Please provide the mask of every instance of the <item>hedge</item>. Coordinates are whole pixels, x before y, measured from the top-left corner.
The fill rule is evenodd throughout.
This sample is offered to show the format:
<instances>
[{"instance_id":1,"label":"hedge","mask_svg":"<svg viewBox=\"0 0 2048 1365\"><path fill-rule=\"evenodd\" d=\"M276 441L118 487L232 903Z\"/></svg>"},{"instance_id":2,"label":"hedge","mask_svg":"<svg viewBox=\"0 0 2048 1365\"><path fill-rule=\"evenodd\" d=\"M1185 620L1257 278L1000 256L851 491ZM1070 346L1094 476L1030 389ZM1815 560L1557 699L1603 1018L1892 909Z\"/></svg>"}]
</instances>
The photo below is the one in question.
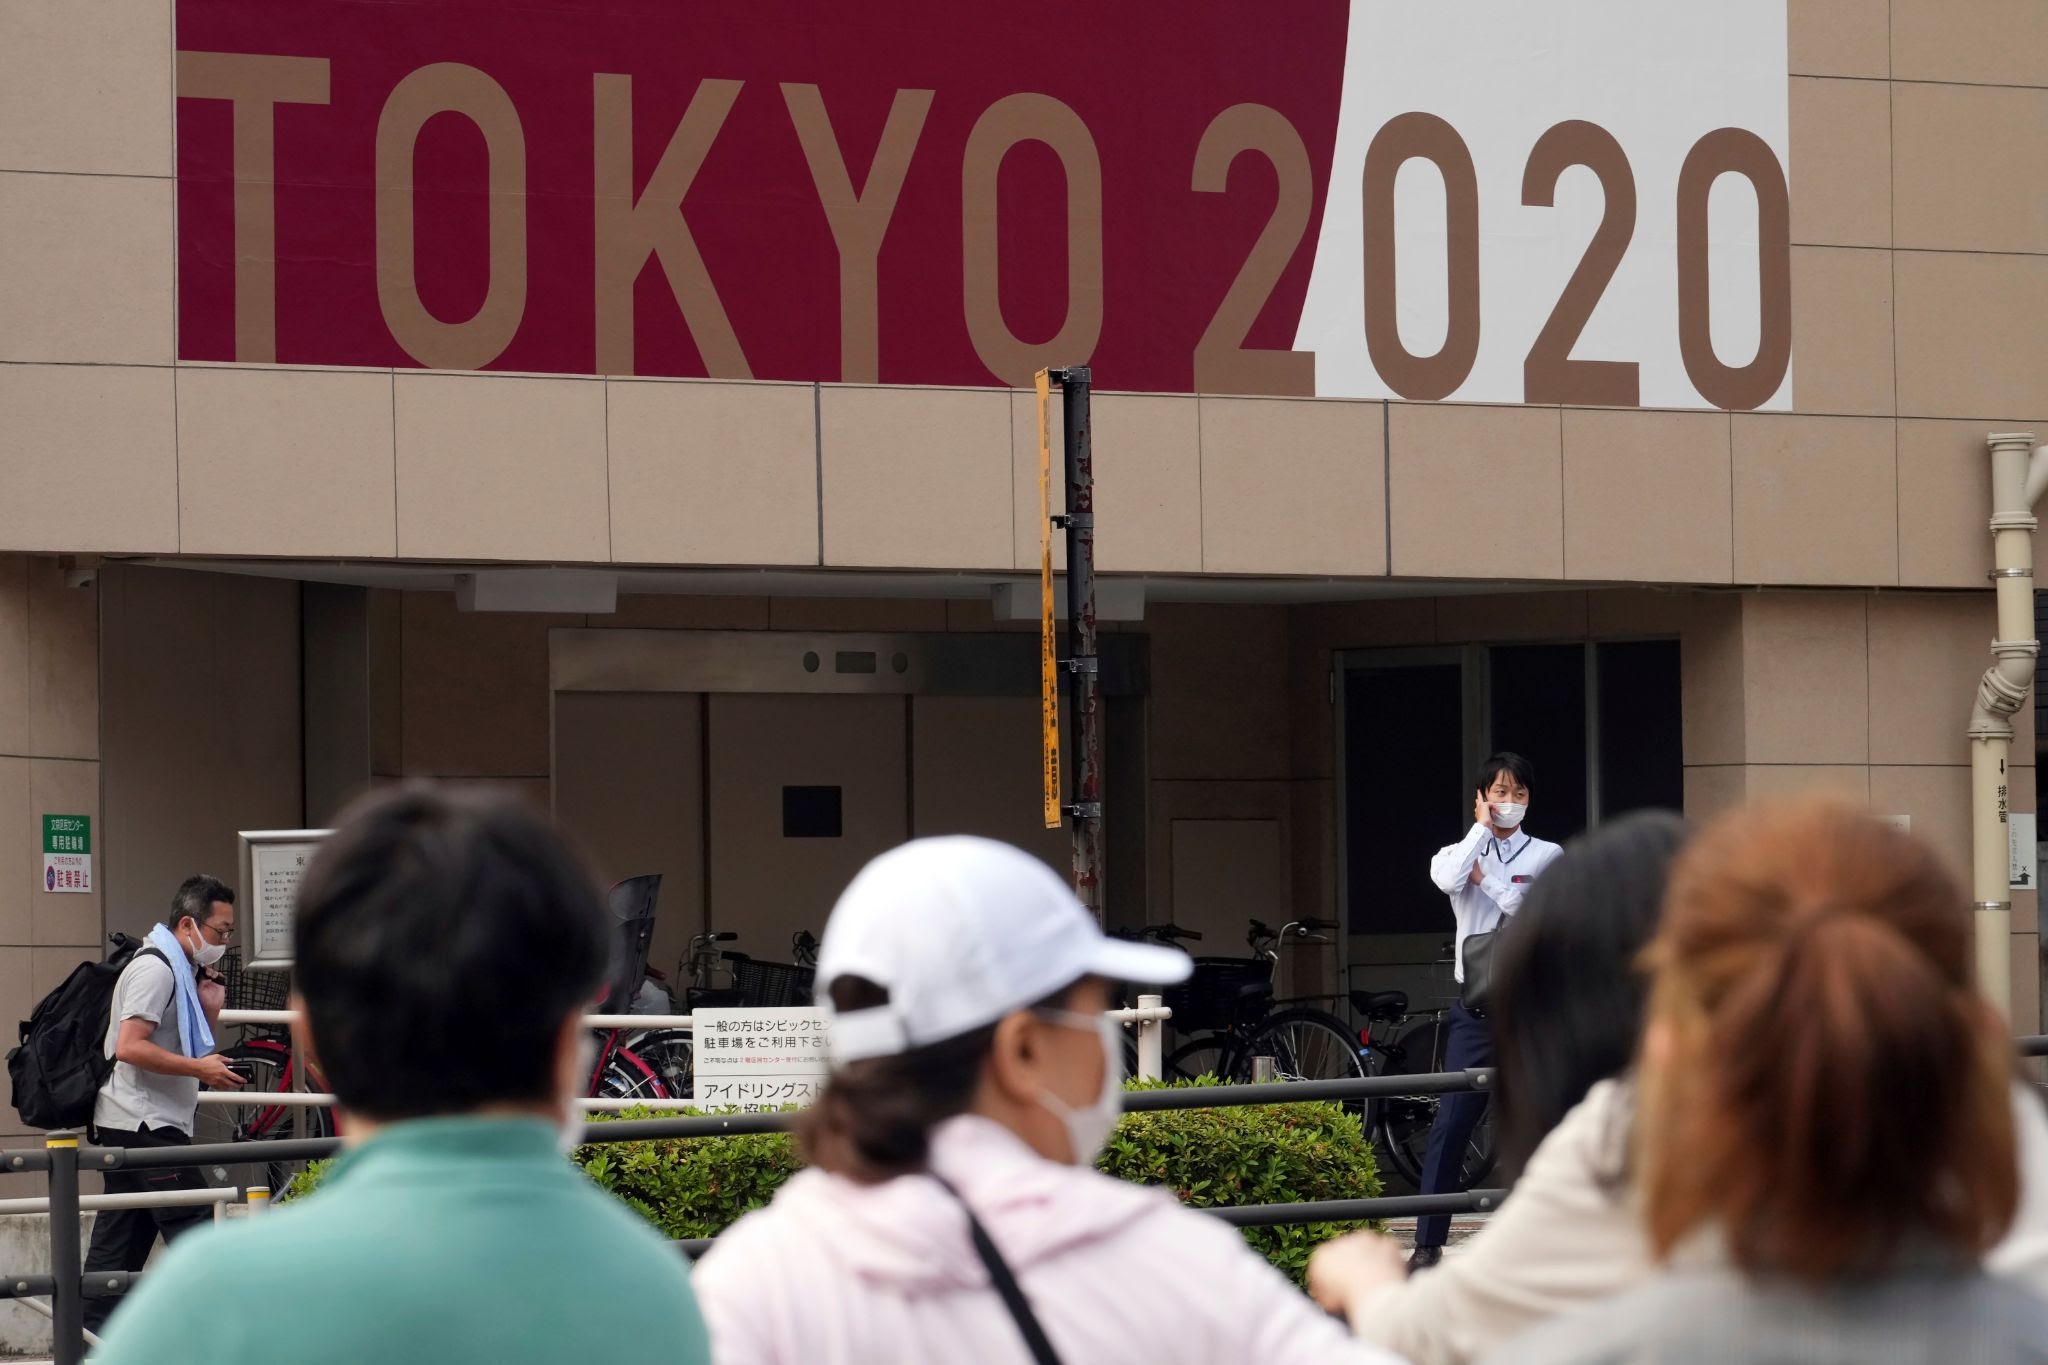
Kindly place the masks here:
<instances>
[{"instance_id":1,"label":"hedge","mask_svg":"<svg viewBox=\"0 0 2048 1365\"><path fill-rule=\"evenodd\" d=\"M1164 1110L1125 1114L1096 1164L1101 1171L1126 1180L1169 1188L1193 1208L1374 1197L1382 1190L1374 1155L1355 1115L1330 1102L1191 1110ZM751 1210L767 1205L777 1188L801 1166L795 1142L785 1133L661 1139L579 1146L573 1157L598 1184L629 1204L671 1239L713 1237ZM1283 1225L1242 1229L1247 1242L1298 1284L1315 1245L1366 1224L1354 1222ZM294 1179L284 1198L301 1198L318 1184L327 1163L316 1163ZM640 1111L617 1116L638 1118L674 1116ZM1133 1082L1130 1089L1158 1088L1159 1083ZM1214 1084L1212 1078L1174 1084Z\"/></svg>"}]
</instances>

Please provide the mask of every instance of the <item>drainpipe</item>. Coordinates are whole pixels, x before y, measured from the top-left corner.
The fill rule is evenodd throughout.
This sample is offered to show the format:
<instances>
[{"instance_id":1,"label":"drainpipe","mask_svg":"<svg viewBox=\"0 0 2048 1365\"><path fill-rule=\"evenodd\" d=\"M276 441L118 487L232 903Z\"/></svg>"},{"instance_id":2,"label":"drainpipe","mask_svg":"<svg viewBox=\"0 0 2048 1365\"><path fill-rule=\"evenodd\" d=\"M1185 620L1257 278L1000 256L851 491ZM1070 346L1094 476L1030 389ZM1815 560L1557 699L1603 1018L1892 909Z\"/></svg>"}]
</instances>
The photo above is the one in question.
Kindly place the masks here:
<instances>
[{"instance_id":1,"label":"drainpipe","mask_svg":"<svg viewBox=\"0 0 2048 1365\"><path fill-rule=\"evenodd\" d=\"M1999 433L1989 437L1993 489L1991 518L1998 633L1992 644L1993 661L1980 682L1971 720L1974 915L1978 981L1981 993L2010 1015L2012 969L2008 826L2008 759L2014 732L2012 717L2027 700L2033 682L2039 643L2035 638L2033 586L2033 535L2038 523L2031 510L2048 486L2048 446L2033 449L2034 433Z\"/></svg>"}]
</instances>

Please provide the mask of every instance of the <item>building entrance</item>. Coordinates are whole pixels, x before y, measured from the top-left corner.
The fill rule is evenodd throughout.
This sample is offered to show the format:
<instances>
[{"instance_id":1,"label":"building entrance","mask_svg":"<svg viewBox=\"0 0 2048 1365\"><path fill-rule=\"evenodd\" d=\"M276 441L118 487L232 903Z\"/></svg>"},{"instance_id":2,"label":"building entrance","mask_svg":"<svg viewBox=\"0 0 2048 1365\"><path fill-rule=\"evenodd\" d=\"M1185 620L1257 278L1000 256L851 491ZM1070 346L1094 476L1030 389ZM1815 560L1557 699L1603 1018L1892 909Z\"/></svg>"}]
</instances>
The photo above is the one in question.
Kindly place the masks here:
<instances>
[{"instance_id":1,"label":"building entrance","mask_svg":"<svg viewBox=\"0 0 2048 1365\"><path fill-rule=\"evenodd\" d=\"M1455 929L1445 897L1426 877L1428 858L1470 826L1475 768L1489 753L1504 749L1524 753L1536 767L1529 830L1559 843L1600 821L1638 808L1683 808L1679 643L1650 641L1486 646L1349 652L1339 656L1340 885L1352 989L1405 989L1418 1005L1449 998L1453 990L1445 951Z\"/></svg>"},{"instance_id":2,"label":"building entrance","mask_svg":"<svg viewBox=\"0 0 2048 1365\"><path fill-rule=\"evenodd\" d=\"M655 871L664 876L650 961L665 971L678 962L697 932L735 932L734 947L764 960L787 961L793 934L820 931L839 892L868 859L912 837L969 832L1017 844L1064 872L1069 866L1069 833L1042 826L1038 701L1031 690L1036 641L1028 637L888 639L605 630L555 633L552 768L554 810L606 880ZM1113 726L1105 770L1113 786L1122 749ZM1138 702L1126 692L1112 708Z\"/></svg>"}]
</instances>

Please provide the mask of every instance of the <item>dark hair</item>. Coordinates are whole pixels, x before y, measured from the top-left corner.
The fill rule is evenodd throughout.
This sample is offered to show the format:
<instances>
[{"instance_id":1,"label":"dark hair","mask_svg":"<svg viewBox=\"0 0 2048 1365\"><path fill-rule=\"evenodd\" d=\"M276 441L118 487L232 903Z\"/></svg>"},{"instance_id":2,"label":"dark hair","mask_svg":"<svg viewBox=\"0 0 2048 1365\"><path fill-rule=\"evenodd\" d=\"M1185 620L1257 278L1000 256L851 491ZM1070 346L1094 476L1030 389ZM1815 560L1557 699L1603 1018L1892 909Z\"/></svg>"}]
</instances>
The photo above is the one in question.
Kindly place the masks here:
<instances>
[{"instance_id":1,"label":"dark hair","mask_svg":"<svg viewBox=\"0 0 2048 1365\"><path fill-rule=\"evenodd\" d=\"M998 1028L993 1023L967 1033L896 1055L861 1060L838 1067L810 1109L799 1120L798 1135L807 1163L864 1184L878 1183L926 1168L932 1131L939 1123L965 1112L972 1103ZM843 976L834 981L829 992L835 1011L848 1012L885 1005L890 1000L887 989L863 977ZM1077 980L1029 1008L1061 1008L1082 983Z\"/></svg>"},{"instance_id":2,"label":"dark hair","mask_svg":"<svg viewBox=\"0 0 2048 1365\"><path fill-rule=\"evenodd\" d=\"M233 905L236 900L234 891L218 879L208 875L200 874L186 878L180 885L171 900L171 917L167 925L174 930L184 918L192 918L196 924L206 924L213 904L222 902Z\"/></svg>"},{"instance_id":3,"label":"dark hair","mask_svg":"<svg viewBox=\"0 0 2048 1365\"><path fill-rule=\"evenodd\" d=\"M1490 788L1501 773L1506 772L1519 785L1533 791L1535 786L1533 764L1529 759L1510 751L1501 751L1487 758L1477 771L1474 786L1475 792L1483 792Z\"/></svg>"},{"instance_id":4,"label":"dark hair","mask_svg":"<svg viewBox=\"0 0 2048 1365\"><path fill-rule=\"evenodd\" d=\"M353 804L307 869L295 911L294 970L321 1067L340 1104L367 1117L385 1120L469 1111L488 1104L543 1102L554 1096L557 1046L565 1021L593 1001L606 970L611 937L606 914L590 877L544 818L508 797L411 786Z\"/></svg>"},{"instance_id":5,"label":"dark hair","mask_svg":"<svg viewBox=\"0 0 2048 1365\"><path fill-rule=\"evenodd\" d=\"M1690 833L1683 819L1669 812L1649 811L1627 815L1572 840L1534 882L1521 908L1503 930L1494 965L1492 1023L1499 1057L1500 1149L1502 1170L1508 1180L1518 1175L1537 1145L1598 1082L1624 1073L1634 1054L1645 1012L1647 984L1636 963L1656 928L1672 860Z\"/></svg>"},{"instance_id":6,"label":"dark hair","mask_svg":"<svg viewBox=\"0 0 2048 1365\"><path fill-rule=\"evenodd\" d=\"M1976 1261L2009 1230L2021 1192L2012 1098L2015 1060L2005 1020L1976 993L1967 896L1929 845L1845 803L1809 799L1754 807L1725 817L1695 839L1675 863L1664 922L1644 958L1652 973L1651 1016L1658 1046L1645 1054L1639 1121L1647 1234L1659 1260L1702 1225L1723 1230L1732 1262L1749 1274L1785 1275L1816 1284L1881 1270L1915 1240Z\"/></svg>"}]
</instances>

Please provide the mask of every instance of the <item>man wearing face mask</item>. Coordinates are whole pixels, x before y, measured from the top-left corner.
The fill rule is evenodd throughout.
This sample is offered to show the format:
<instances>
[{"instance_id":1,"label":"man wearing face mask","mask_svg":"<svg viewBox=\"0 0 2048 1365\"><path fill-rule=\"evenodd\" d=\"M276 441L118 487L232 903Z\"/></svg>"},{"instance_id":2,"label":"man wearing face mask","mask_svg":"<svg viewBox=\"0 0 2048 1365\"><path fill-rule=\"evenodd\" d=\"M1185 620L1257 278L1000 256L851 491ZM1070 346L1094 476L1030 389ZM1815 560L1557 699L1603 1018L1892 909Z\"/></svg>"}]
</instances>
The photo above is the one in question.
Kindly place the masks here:
<instances>
[{"instance_id":1,"label":"man wearing face mask","mask_svg":"<svg viewBox=\"0 0 2048 1365\"><path fill-rule=\"evenodd\" d=\"M1311 1305L1227 1224L1183 1207L1166 1191L1121 1182L1092 1169L1121 1112L1122 1028L1108 1016L1115 980L1157 986L1185 979L1193 964L1177 950L1107 938L1055 872L1023 851L985 839L960 836L915 841L873 860L842 893L823 934L816 990L832 1011L832 1077L799 1132L809 1166L781 1188L772 1203L719 1236L694 1277L717 1365L1100 1365L1150 1358L1185 1365L1394 1365L1393 1356L1356 1341Z\"/></svg>"},{"instance_id":2,"label":"man wearing face mask","mask_svg":"<svg viewBox=\"0 0 2048 1365\"><path fill-rule=\"evenodd\" d=\"M1535 878L1561 853L1560 845L1531 837L1524 828L1533 783L1533 765L1519 753L1501 752L1486 759L1474 780L1473 825L1461 841L1437 851L1431 862L1430 879L1448 896L1456 925L1454 968L1458 983L1466 983L1466 946L1473 936L1493 933L1518 911ZM1461 1192L1464 1152L1489 1100L1482 1092L1443 1095L1430 1135L1421 1190L1422 1194ZM1442 1067L1448 1072L1495 1065L1496 1057L1487 1017L1459 1000L1451 1005ZM1410 1271L1438 1263L1451 1221L1446 1214L1419 1218Z\"/></svg>"},{"instance_id":3,"label":"man wearing face mask","mask_svg":"<svg viewBox=\"0 0 2048 1365\"><path fill-rule=\"evenodd\" d=\"M217 879L204 875L189 877L175 892L168 922L158 924L118 979L112 1000L104 1053L115 1062L96 1100L90 1138L100 1146L155 1147L189 1144L201 1085L232 1090L244 1082L215 1051L213 1031L226 992L213 968L234 933L235 893ZM204 1205L103 1211L96 1216L86 1272L141 1270L159 1235L169 1242L210 1217ZM106 1172L107 1194L157 1192L205 1187L206 1182L197 1169ZM95 1332L115 1305L112 1299L89 1299L85 1306L85 1326Z\"/></svg>"},{"instance_id":4,"label":"man wearing face mask","mask_svg":"<svg viewBox=\"0 0 2048 1365\"><path fill-rule=\"evenodd\" d=\"M424 1361L548 1365L604 1356L606 1362L705 1365L708 1354L684 1258L645 1221L563 1159L581 1128L574 1104L588 1078L589 1034L580 1017L602 990L615 935L592 880L543 817L509 798L412 787L367 798L349 810L306 870L294 914L294 1030L335 1094L347 1145L310 1198L179 1241L114 1316L94 1365L266 1365L280 1354L279 1321L291 1324L286 1354L305 1365ZM228 1288L240 1303L283 1305L283 1314L219 1310Z\"/></svg>"}]
</instances>

